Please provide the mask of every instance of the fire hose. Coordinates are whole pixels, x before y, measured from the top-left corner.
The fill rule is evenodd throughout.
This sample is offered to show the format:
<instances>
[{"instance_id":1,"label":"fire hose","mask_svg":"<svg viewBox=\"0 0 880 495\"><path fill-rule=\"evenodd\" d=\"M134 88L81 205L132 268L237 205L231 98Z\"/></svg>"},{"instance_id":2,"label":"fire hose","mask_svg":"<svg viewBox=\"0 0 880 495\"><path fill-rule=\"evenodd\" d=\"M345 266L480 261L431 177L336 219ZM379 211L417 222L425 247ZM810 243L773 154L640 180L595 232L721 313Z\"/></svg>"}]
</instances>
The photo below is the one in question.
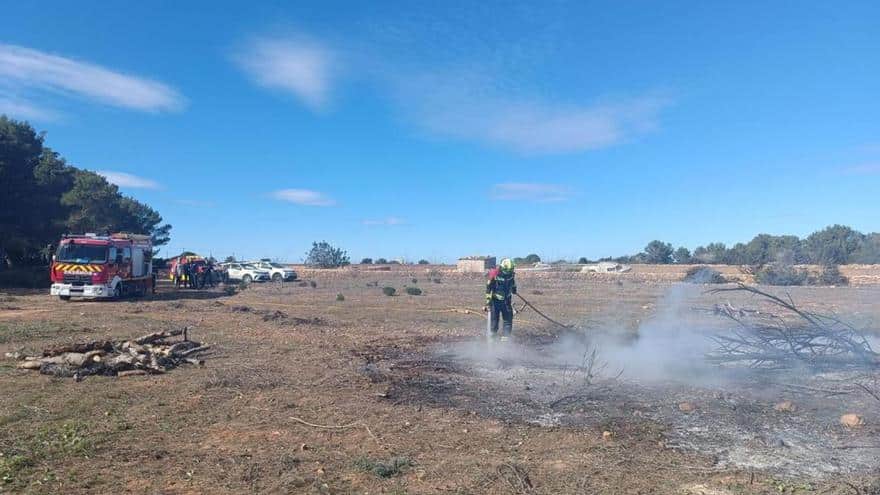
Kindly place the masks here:
<instances>
[{"instance_id":1,"label":"fire hose","mask_svg":"<svg viewBox=\"0 0 880 495\"><path fill-rule=\"evenodd\" d=\"M559 322L551 318L545 314L536 307L517 292L516 296L524 303L524 307L528 307L535 311L537 314L549 322L561 328L566 329L571 329L575 326L571 325L566 325Z\"/></svg>"}]
</instances>

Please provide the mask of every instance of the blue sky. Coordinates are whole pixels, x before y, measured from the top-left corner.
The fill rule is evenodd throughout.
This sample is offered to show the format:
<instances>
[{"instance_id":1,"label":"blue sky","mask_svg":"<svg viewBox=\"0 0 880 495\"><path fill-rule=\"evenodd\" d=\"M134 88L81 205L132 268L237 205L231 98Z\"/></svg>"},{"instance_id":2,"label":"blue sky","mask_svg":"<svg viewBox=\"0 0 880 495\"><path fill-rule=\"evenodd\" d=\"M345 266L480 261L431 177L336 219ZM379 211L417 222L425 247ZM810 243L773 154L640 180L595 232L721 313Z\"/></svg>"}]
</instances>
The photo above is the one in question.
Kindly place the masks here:
<instances>
[{"instance_id":1,"label":"blue sky","mask_svg":"<svg viewBox=\"0 0 880 495\"><path fill-rule=\"evenodd\" d=\"M168 252L189 249L205 253L300 260L312 241L325 239L348 250L355 261L365 256L446 261L468 254L524 255L534 251L546 258L597 257L637 252L655 238L692 248L712 241L737 242L761 232L802 235L837 222L865 231L880 231L880 56L880 5L876 2L385 2L378 6L360 2L261 2L251 5L215 2L135 2L116 9L101 2L9 2L0 18L0 112L29 121L74 165L103 172L125 192L154 206L174 227Z\"/></svg>"}]
</instances>

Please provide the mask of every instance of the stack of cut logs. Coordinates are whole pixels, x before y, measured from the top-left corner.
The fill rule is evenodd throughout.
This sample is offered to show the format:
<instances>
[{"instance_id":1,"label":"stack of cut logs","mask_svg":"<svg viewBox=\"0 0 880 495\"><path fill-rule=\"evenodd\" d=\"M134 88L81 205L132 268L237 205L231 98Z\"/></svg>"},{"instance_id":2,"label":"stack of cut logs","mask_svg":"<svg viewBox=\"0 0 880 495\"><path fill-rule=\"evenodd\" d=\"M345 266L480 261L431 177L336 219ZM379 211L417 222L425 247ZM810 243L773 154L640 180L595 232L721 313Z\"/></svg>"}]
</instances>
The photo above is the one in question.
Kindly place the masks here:
<instances>
[{"instance_id":1,"label":"stack of cut logs","mask_svg":"<svg viewBox=\"0 0 880 495\"><path fill-rule=\"evenodd\" d=\"M125 376L153 374L160 374L183 363L202 365L204 361L194 357L200 352L207 350L209 346L189 340L185 329L179 330L156 332L132 340L120 341L98 341L59 346L45 349L42 356L26 356L16 352L6 353L6 357L21 360L17 367L24 369L38 370L44 374L62 377L72 377L78 380L90 375ZM170 338L182 335L184 339L172 342Z\"/></svg>"}]
</instances>

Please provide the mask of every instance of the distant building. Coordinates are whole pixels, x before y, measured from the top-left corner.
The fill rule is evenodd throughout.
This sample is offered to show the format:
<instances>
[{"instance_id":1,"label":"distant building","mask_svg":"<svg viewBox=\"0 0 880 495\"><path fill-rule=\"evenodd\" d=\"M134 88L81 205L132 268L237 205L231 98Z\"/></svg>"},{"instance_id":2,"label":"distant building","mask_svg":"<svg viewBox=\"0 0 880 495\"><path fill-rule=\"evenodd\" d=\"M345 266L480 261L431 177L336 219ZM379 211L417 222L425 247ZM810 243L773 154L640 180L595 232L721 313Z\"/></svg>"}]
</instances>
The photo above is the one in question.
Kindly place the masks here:
<instances>
[{"instance_id":1,"label":"distant building","mask_svg":"<svg viewBox=\"0 0 880 495\"><path fill-rule=\"evenodd\" d=\"M484 273L488 270L496 266L496 258L488 256L470 256L458 259L457 268L458 272L471 273Z\"/></svg>"}]
</instances>

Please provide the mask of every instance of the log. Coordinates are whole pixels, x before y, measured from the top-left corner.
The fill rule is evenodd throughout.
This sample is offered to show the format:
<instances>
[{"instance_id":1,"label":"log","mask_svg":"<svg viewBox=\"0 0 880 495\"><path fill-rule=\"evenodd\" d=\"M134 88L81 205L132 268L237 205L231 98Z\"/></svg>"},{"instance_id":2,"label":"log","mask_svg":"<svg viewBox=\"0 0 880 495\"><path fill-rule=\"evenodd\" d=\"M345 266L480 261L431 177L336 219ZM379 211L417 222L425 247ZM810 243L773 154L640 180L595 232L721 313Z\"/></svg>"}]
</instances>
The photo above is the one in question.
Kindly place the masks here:
<instances>
[{"instance_id":1,"label":"log","mask_svg":"<svg viewBox=\"0 0 880 495\"><path fill-rule=\"evenodd\" d=\"M166 355L182 355L181 353L190 349L198 347L200 345L196 342L190 341L185 341L176 343L167 349Z\"/></svg>"},{"instance_id":2,"label":"log","mask_svg":"<svg viewBox=\"0 0 880 495\"><path fill-rule=\"evenodd\" d=\"M139 376L147 375L148 374L146 370L138 369L134 369L136 370L131 370L119 371L117 374L118 377Z\"/></svg>"},{"instance_id":3,"label":"log","mask_svg":"<svg viewBox=\"0 0 880 495\"><path fill-rule=\"evenodd\" d=\"M169 331L155 332L138 338L133 340L134 343L142 345L151 343L160 340L171 337L176 336L183 334L184 330L173 330Z\"/></svg>"},{"instance_id":4,"label":"log","mask_svg":"<svg viewBox=\"0 0 880 495\"><path fill-rule=\"evenodd\" d=\"M37 360L26 360L28 361L23 361L18 364L17 368L23 369L36 370L40 369L42 365L42 362Z\"/></svg>"},{"instance_id":5,"label":"log","mask_svg":"<svg viewBox=\"0 0 880 495\"><path fill-rule=\"evenodd\" d=\"M199 346L179 353L180 357L185 357L195 353L210 349L210 345L202 345L204 346Z\"/></svg>"},{"instance_id":6,"label":"log","mask_svg":"<svg viewBox=\"0 0 880 495\"><path fill-rule=\"evenodd\" d=\"M52 348L48 348L43 351L43 357L55 356L69 352L84 353L95 350L102 350L106 352L113 352L113 343L110 341L94 341L94 342L70 344Z\"/></svg>"}]
</instances>

